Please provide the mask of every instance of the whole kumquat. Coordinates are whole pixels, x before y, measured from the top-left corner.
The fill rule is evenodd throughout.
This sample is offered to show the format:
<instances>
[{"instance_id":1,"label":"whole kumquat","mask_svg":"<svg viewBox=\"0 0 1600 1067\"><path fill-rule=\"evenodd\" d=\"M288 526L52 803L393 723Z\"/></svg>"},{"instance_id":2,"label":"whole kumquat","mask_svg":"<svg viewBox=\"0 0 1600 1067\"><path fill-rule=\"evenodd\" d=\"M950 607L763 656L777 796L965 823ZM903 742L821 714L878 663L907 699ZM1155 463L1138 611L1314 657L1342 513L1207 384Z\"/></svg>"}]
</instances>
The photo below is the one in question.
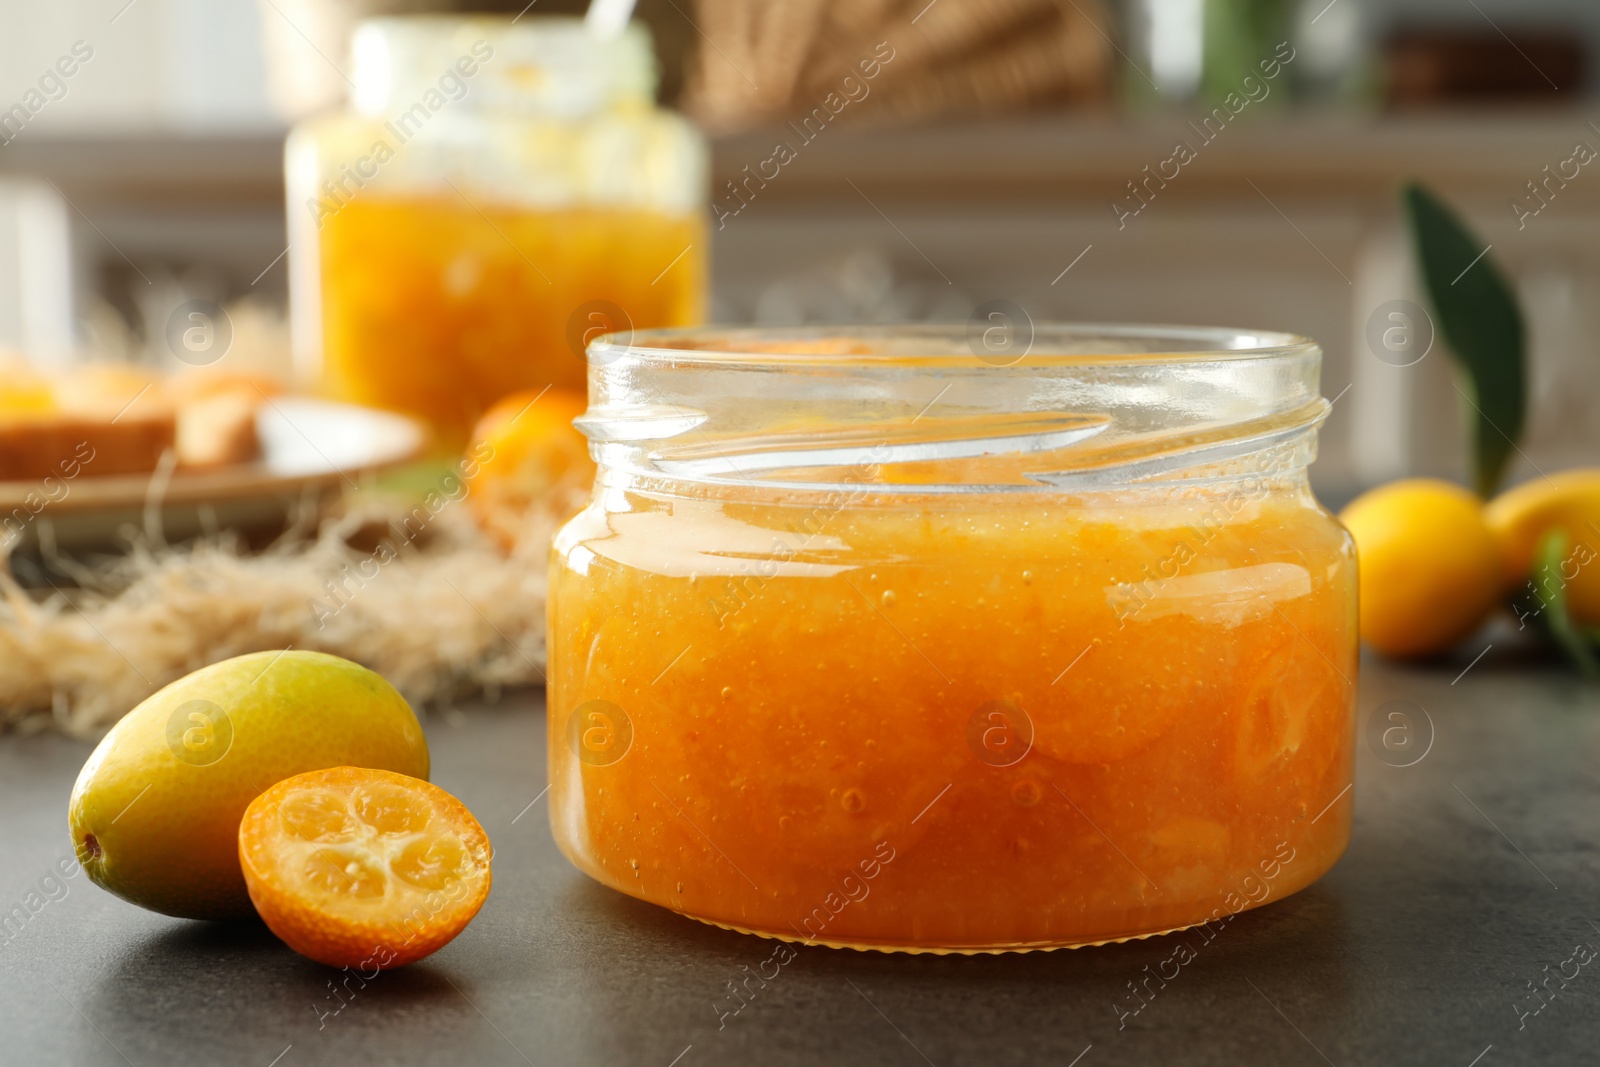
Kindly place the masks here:
<instances>
[{"instance_id":1,"label":"whole kumquat","mask_svg":"<svg viewBox=\"0 0 1600 1067\"><path fill-rule=\"evenodd\" d=\"M576 510L587 495L596 471L584 436L572 423L587 410L586 395L577 391L552 388L512 394L498 402L478 421L468 453L475 461L475 469L468 477L470 492L468 503L481 528L504 547L513 547L524 530L524 515L538 503L566 514Z\"/></svg>"},{"instance_id":2,"label":"whole kumquat","mask_svg":"<svg viewBox=\"0 0 1600 1067\"><path fill-rule=\"evenodd\" d=\"M152 694L120 720L85 763L69 800L69 831L84 869L97 885L137 905L174 916L199 919L248 917L252 908L238 857L239 820L262 789L283 779L317 769L359 764L423 778L429 774L429 753L423 729L402 695L380 675L351 661L318 652L296 649L253 653L206 666Z\"/></svg>"},{"instance_id":3,"label":"whole kumquat","mask_svg":"<svg viewBox=\"0 0 1600 1067\"><path fill-rule=\"evenodd\" d=\"M1461 487L1435 479L1407 479L1381 486L1358 497L1339 516L1356 542L1359 565L1359 622L1361 638L1378 651L1395 658L1426 656L1445 650L1477 628L1492 609L1502 586L1500 554L1478 497Z\"/></svg>"}]
</instances>

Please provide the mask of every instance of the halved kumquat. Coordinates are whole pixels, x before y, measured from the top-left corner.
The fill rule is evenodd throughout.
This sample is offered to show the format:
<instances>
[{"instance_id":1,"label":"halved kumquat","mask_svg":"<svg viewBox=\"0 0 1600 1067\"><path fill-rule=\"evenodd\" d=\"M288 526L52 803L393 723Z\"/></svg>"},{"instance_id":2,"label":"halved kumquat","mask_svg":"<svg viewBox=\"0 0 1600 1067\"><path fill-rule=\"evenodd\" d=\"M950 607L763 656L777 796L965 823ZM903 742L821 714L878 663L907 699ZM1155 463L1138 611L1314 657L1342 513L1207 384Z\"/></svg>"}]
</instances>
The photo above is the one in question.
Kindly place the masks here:
<instances>
[{"instance_id":1,"label":"halved kumquat","mask_svg":"<svg viewBox=\"0 0 1600 1067\"><path fill-rule=\"evenodd\" d=\"M398 967L427 956L453 939L475 916L489 893L491 846L483 828L456 798L426 781L387 771L339 766L294 776L272 786L249 804L239 829L239 854L251 900L268 927L298 953L331 966Z\"/></svg>"}]
</instances>

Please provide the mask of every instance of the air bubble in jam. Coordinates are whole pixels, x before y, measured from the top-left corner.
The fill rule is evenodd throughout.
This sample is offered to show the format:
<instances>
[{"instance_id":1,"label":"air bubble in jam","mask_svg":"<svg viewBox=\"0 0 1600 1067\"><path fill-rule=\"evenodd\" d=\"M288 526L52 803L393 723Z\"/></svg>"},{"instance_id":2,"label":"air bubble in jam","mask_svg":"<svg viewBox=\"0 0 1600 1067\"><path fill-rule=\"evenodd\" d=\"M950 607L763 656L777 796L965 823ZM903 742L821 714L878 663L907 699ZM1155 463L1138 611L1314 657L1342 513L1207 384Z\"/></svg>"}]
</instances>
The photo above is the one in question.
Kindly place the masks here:
<instances>
[{"instance_id":1,"label":"air bubble in jam","mask_svg":"<svg viewBox=\"0 0 1600 1067\"><path fill-rule=\"evenodd\" d=\"M851 814L857 814L864 810L866 803L864 795L859 789L849 788L842 792L840 803L844 811Z\"/></svg>"},{"instance_id":2,"label":"air bubble in jam","mask_svg":"<svg viewBox=\"0 0 1600 1067\"><path fill-rule=\"evenodd\" d=\"M1042 790L1037 783L1031 780L1024 780L1016 783L1012 788L1012 798L1018 804L1025 807L1031 807L1038 804L1043 794Z\"/></svg>"}]
</instances>

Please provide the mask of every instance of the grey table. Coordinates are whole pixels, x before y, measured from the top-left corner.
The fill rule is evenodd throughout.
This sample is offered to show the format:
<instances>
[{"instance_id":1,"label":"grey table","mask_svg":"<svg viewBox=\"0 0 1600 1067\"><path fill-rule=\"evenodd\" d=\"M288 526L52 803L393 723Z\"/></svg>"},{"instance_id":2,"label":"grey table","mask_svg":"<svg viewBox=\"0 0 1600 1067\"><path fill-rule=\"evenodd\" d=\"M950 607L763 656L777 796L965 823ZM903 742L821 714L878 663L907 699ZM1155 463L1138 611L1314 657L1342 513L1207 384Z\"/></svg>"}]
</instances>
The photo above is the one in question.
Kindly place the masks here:
<instances>
[{"instance_id":1,"label":"grey table","mask_svg":"<svg viewBox=\"0 0 1600 1067\"><path fill-rule=\"evenodd\" d=\"M1495 652L1465 671L1471 650L1458 663L1407 670L1364 664L1354 843L1341 863L1311 889L1236 919L1122 1028L1114 1004L1128 1004L1127 984L1172 955L1180 934L1112 947L1017 956L907 957L807 948L737 1014L718 1021L728 982L770 955L770 943L705 926L601 888L570 868L552 844L543 803L543 715L536 694L428 719L436 781L461 796L497 843L494 892L474 925L438 955L333 1001L329 970L289 953L260 926L192 923L148 914L108 896L80 874L0 940L0 1062L7 1064L540 1064L984 1064L1442 1064L1456 1067L1595 1062L1600 1056L1600 961L1573 963L1575 945L1600 946L1600 692L1551 669L1497 662ZM49 735L0 739L0 908L23 904L67 846L64 827L67 793L89 746ZM1409 747L1381 743L1396 708L1415 720Z\"/></svg>"}]
</instances>

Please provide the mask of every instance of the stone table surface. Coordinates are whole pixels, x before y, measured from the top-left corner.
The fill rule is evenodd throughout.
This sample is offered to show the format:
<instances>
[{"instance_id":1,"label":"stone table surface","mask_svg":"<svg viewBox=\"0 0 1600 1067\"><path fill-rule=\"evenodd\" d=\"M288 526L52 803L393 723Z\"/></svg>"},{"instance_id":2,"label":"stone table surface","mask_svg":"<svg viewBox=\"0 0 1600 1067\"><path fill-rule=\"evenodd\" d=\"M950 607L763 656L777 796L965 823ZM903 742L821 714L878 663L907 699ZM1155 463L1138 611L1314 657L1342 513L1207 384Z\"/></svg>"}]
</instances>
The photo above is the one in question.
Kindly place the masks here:
<instances>
[{"instance_id":1,"label":"stone table surface","mask_svg":"<svg viewBox=\"0 0 1600 1067\"><path fill-rule=\"evenodd\" d=\"M807 947L736 1014L727 1015L726 984L768 957L771 943L703 925L603 888L573 870L555 848L545 817L542 701L534 693L427 718L436 782L463 798L497 844L494 892L473 926L429 961L378 977L343 1001L332 1000L330 970L289 953L260 925L193 923L139 911L77 876L52 882L51 867L70 853L65 831L66 797L90 745L50 735L0 737L0 909L13 913L0 940L0 1063L97 1065L622 1064L687 1067L709 1064L1078 1064L1436 1064L1456 1067L1595 1062L1600 1058L1600 960L1577 964L1600 937L1600 690L1553 670L1484 659L1465 670L1471 651L1454 664L1405 669L1363 664L1354 841L1342 862L1310 889L1237 918L1208 944L1191 932L1095 949L1003 956L903 956ZM1180 938L1195 943L1195 958L1133 1015L1118 1017L1131 1003L1128 984L1173 955Z\"/></svg>"}]
</instances>

